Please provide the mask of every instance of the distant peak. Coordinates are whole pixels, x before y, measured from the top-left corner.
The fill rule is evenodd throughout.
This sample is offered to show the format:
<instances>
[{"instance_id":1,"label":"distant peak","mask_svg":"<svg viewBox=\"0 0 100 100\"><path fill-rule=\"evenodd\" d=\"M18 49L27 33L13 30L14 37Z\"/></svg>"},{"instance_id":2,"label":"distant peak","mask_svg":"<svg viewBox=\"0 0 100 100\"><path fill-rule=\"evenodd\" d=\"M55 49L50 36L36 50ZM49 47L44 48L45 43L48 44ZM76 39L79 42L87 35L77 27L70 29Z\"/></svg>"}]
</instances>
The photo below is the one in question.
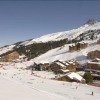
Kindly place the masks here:
<instances>
[{"instance_id":1,"label":"distant peak","mask_svg":"<svg viewBox=\"0 0 100 100\"><path fill-rule=\"evenodd\" d=\"M95 24L96 22L97 24L97 20L95 19L89 19L86 23L86 24L91 25Z\"/></svg>"}]
</instances>

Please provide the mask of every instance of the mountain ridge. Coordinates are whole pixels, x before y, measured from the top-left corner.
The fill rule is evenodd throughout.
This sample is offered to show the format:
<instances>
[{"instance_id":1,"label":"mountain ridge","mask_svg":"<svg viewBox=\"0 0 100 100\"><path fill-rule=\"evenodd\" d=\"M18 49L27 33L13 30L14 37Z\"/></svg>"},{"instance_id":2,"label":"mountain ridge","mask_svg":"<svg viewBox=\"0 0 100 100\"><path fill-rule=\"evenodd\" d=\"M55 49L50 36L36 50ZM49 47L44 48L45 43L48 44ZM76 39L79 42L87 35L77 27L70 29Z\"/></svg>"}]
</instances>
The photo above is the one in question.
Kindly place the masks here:
<instances>
[{"instance_id":1,"label":"mountain ridge","mask_svg":"<svg viewBox=\"0 0 100 100\"><path fill-rule=\"evenodd\" d=\"M26 56L30 59L35 59L33 58L38 57L43 54L49 51L50 50L52 50L58 48L63 48L61 47L67 44L69 45L70 44L76 43L78 42L92 40L90 41L96 40L100 38L100 22L97 22L91 25L86 24L76 29L73 29L69 31L59 32L45 35L39 38L26 40L27 41L18 42L14 44L6 46L0 48L0 55L4 54L10 51L17 50L22 55L24 54ZM67 48L66 50L68 49L68 45L66 48ZM56 58L55 60L57 60Z\"/></svg>"},{"instance_id":2,"label":"mountain ridge","mask_svg":"<svg viewBox=\"0 0 100 100\"><path fill-rule=\"evenodd\" d=\"M30 45L30 44L38 42L36 43L41 42L55 41L61 40L66 38L70 38L68 39L71 40L75 38L79 35L86 31L91 30L95 30L100 29L100 22L96 22L98 23L93 23L95 24L91 25L86 24L76 29L68 30L70 31L58 32L49 34L41 36L41 37L34 39L30 40L32 41L28 41L25 43L23 42L22 44L26 46L26 45Z\"/></svg>"}]
</instances>

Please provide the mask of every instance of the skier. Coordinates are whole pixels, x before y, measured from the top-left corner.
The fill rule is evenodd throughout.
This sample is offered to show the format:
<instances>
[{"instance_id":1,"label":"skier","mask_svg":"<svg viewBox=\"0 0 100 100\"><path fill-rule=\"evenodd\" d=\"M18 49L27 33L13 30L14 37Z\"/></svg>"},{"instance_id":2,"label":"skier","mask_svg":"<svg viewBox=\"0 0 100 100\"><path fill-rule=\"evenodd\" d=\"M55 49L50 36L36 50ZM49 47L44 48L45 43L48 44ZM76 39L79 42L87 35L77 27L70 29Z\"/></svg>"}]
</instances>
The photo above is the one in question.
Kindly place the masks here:
<instances>
[{"instance_id":1,"label":"skier","mask_svg":"<svg viewBox=\"0 0 100 100\"><path fill-rule=\"evenodd\" d=\"M92 97L94 94L92 90L92 92Z\"/></svg>"}]
</instances>

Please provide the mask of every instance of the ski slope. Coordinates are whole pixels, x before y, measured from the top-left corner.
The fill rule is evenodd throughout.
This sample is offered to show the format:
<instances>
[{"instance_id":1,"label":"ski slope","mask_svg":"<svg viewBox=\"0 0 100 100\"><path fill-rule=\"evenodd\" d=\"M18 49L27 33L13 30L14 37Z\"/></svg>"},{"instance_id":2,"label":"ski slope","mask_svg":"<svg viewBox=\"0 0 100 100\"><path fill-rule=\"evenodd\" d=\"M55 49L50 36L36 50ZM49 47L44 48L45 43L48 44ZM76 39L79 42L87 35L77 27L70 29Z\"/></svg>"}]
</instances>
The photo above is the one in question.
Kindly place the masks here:
<instances>
[{"instance_id":1,"label":"ski slope","mask_svg":"<svg viewBox=\"0 0 100 100\"><path fill-rule=\"evenodd\" d=\"M50 99L55 100L99 100L100 98L100 87L89 86L89 85L77 83L73 82L73 83L66 82L54 80L51 79L55 77L55 76L52 72L40 71L34 71L34 73L35 74L31 75L29 70L25 70L15 67L17 65L9 64L11 63L3 65L5 66L2 67L4 68L0 68L0 100L52 100ZM94 96L91 95L92 91L94 92ZM19 66L21 66L20 63Z\"/></svg>"}]
</instances>

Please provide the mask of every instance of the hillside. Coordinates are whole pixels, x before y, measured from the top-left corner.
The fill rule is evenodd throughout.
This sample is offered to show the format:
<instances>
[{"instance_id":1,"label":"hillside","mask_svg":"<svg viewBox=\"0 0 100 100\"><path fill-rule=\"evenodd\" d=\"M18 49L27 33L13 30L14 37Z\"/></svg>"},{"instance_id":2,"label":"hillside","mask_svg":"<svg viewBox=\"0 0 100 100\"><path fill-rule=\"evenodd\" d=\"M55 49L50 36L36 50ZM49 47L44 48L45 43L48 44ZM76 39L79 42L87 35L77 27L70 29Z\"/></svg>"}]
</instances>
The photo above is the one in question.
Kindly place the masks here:
<instances>
[{"instance_id":1,"label":"hillside","mask_svg":"<svg viewBox=\"0 0 100 100\"><path fill-rule=\"evenodd\" d=\"M83 84L77 80L80 77L82 78L84 74L86 72L78 72L75 70L74 74L71 74L71 78L72 77L78 81L73 81L69 82L65 81L59 81L58 82L57 77L63 76L65 74L60 74L58 75L53 73L53 71L45 70L38 71L34 69L31 69L36 66L32 64L40 64L42 65L49 64L45 66L49 66L52 62L59 60L58 65L65 67L70 64L75 60L80 66L86 63L92 59L87 59L87 54L92 51L99 50L100 50L100 44L97 44L97 42L100 38L100 22L92 23L89 21L88 23L77 29L75 29L68 31L49 34L41 37L40 38L32 39L25 41L6 46L0 48L0 58L4 58L4 55L6 55L14 51L17 51L20 55L18 60L18 57L16 60L12 60L12 62L0 62L0 90L1 88L0 95L0 100L51 100L49 99L56 100L99 100L100 98L100 87L92 86L91 86L87 84ZM71 46L75 48L75 51L71 51L69 50L69 46ZM72 73L73 73L71 69L66 75ZM20 59L21 56L26 58L23 60ZM84 43L89 44L85 47ZM79 43L78 48L75 47ZM68 62L67 61L70 60L70 63ZM77 75L79 74L77 73L81 73L82 74ZM66 61L65 65L64 61ZM98 85L100 82L99 80ZM29 59L25 60L27 58ZM79 76L79 75L83 75L81 76ZM93 96L92 94L93 91Z\"/></svg>"},{"instance_id":2,"label":"hillside","mask_svg":"<svg viewBox=\"0 0 100 100\"><path fill-rule=\"evenodd\" d=\"M88 52L98 50L100 50L100 45L97 45L96 42L97 40L92 41L88 40L90 41L84 41L86 42L90 45L85 49L81 49L83 50L73 52L69 52L69 45L70 45L72 44L67 44L61 47L59 47L55 49L49 50L49 51L45 53L40 56L33 59L31 60L38 63L50 63L57 60L65 61L69 60L74 59L80 62L80 64L84 64L84 63L88 62L87 56Z\"/></svg>"},{"instance_id":3,"label":"hillside","mask_svg":"<svg viewBox=\"0 0 100 100\"><path fill-rule=\"evenodd\" d=\"M92 25L90 25L86 24L76 29L74 29L67 31L61 32L53 33L46 35L43 36L39 38L34 39L30 41L26 41L21 44L25 45L29 45L35 43L42 42L55 41L62 40L67 38L68 40L72 40L76 38L82 34L84 34L90 30L90 31L93 30L99 30L99 31L98 37L100 37L100 22L96 23ZM98 32L94 32L94 33L98 33ZM86 35L89 36L88 34ZM91 33L92 34L91 32L88 33Z\"/></svg>"},{"instance_id":4,"label":"hillside","mask_svg":"<svg viewBox=\"0 0 100 100\"><path fill-rule=\"evenodd\" d=\"M100 22L95 22L97 23L90 24L86 24L76 29L71 30L62 32L53 33L46 35L43 36L39 38L27 40L28 41L19 42L11 45L5 46L0 48L0 56L3 56L4 54L8 54L9 52L14 50L18 51L20 55L24 55L29 59L33 59L33 61L37 62L38 59L38 62L51 62L57 60L64 60L75 59L81 62L82 63L87 62L85 61L86 55L87 53L92 50L100 50L99 46L91 45L94 44L100 37ZM69 45L71 45L78 42L83 42L81 41L85 42L89 43L89 44L88 48L77 52L71 53L68 51L69 47ZM81 59L80 61L80 57L82 57ZM84 58L84 62L83 60Z\"/></svg>"}]
</instances>

